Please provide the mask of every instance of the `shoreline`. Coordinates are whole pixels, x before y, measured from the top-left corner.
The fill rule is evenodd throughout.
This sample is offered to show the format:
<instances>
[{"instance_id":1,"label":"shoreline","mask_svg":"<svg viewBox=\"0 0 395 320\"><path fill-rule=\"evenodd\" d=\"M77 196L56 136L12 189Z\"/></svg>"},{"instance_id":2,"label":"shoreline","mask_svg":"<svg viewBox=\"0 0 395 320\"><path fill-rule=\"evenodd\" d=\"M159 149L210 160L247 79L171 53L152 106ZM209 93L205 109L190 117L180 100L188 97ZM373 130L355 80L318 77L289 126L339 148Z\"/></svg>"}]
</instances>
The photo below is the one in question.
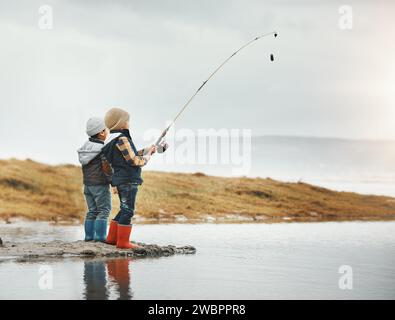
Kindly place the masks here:
<instances>
[{"instance_id":1,"label":"shoreline","mask_svg":"<svg viewBox=\"0 0 395 320\"><path fill-rule=\"evenodd\" d=\"M345 217L341 218L328 218L309 217L311 218L301 217L297 218L291 217L256 219L247 216L239 219L237 217L229 218L215 218L211 216L207 216L206 218L196 219L190 219L186 218L181 221L177 218L171 219L167 218L161 219L135 218L132 224L149 225L185 224L189 225L194 224L265 224L290 223L315 223L338 222L376 222L395 221L395 215L391 216L362 217L349 218ZM0 218L0 224L7 225L22 223L47 223L52 226L83 226L83 222L78 219L62 220L57 221L49 220L45 220L31 219L23 217L18 217L7 219Z\"/></svg>"}]
</instances>

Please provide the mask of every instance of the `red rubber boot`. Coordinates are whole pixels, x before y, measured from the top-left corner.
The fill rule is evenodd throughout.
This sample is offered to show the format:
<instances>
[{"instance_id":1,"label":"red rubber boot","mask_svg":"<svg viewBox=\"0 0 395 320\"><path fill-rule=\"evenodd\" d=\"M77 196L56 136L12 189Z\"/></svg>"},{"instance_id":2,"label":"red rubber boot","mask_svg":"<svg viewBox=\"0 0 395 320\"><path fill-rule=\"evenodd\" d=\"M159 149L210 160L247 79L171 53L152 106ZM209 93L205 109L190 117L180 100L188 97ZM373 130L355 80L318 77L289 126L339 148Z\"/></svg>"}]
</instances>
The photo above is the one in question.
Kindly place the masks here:
<instances>
[{"instance_id":1,"label":"red rubber boot","mask_svg":"<svg viewBox=\"0 0 395 320\"><path fill-rule=\"evenodd\" d=\"M122 249L132 249L141 248L138 245L130 243L129 238L130 240L130 236L132 229L132 225L119 225L118 223L117 236L117 240L116 247Z\"/></svg>"},{"instance_id":2,"label":"red rubber boot","mask_svg":"<svg viewBox=\"0 0 395 320\"><path fill-rule=\"evenodd\" d=\"M113 220L112 220L110 224L109 230L106 241L104 241L108 244L115 245L117 244L117 233L118 225L117 221Z\"/></svg>"}]
</instances>

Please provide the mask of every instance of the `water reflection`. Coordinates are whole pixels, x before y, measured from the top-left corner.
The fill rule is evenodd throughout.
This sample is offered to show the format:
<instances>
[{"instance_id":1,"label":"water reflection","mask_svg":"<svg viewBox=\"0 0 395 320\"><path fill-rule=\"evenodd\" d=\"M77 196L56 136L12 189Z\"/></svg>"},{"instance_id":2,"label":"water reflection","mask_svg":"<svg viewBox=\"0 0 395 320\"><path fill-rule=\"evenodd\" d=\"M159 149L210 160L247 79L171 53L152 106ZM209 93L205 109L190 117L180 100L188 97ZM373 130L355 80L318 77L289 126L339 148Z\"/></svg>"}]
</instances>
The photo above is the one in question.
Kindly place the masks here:
<instances>
[{"instance_id":1,"label":"water reflection","mask_svg":"<svg viewBox=\"0 0 395 320\"><path fill-rule=\"evenodd\" d=\"M88 300L104 300L108 299L129 300L133 299L133 293L131 289L131 267L132 259L112 259L110 260L90 260L84 261L84 298Z\"/></svg>"},{"instance_id":2,"label":"water reflection","mask_svg":"<svg viewBox=\"0 0 395 320\"><path fill-rule=\"evenodd\" d=\"M102 299L197 299L202 300L219 299L395 299L395 221L387 222L349 222L266 224L191 224L141 225L136 231L135 238L143 238L148 243L164 243L192 244L199 248L198 254L189 256L175 256L170 258L130 260L66 258L44 261L21 262L5 261L0 264L0 299ZM23 242L45 242L55 239L74 241L83 236L81 227L57 226L51 229L52 235L42 235L40 227L43 223L23 222L23 230L27 230L28 238L17 230L22 224L0 225L0 234L3 239L11 238ZM352 266L354 274L354 290L339 290L338 281L343 275L337 272L342 265ZM43 263L52 267L55 282L52 290L42 290L39 285L40 277L39 270ZM233 245L237 236L237 246Z\"/></svg>"}]
</instances>

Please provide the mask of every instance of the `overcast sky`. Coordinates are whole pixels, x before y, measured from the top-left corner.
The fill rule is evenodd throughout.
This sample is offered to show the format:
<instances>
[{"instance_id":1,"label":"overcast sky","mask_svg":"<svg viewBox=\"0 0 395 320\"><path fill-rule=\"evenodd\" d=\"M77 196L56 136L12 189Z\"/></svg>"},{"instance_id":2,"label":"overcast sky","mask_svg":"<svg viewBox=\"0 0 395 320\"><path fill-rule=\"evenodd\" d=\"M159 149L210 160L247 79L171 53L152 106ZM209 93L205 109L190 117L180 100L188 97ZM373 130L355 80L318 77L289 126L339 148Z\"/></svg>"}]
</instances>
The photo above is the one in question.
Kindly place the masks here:
<instances>
[{"instance_id":1,"label":"overcast sky","mask_svg":"<svg viewBox=\"0 0 395 320\"><path fill-rule=\"evenodd\" d=\"M286 135L381 139L395 139L395 34L395 1L295 1L222 0L176 1L70 1L0 0L0 85L1 95L0 110L1 158L28 157L49 163L76 162L75 150L85 139L85 122L91 116L102 116L110 106L120 106L130 111L133 135L139 140L146 129L160 128L175 115L183 104L214 68L243 43L256 36L274 30L279 32L279 38L267 38L255 43L235 57L203 90L177 124L177 128L240 128L252 129L253 135ZM38 10L44 3L53 7L53 30L42 30L38 27L39 15ZM344 4L351 5L353 10L353 30L339 29L339 7ZM276 61L271 63L268 56L275 54Z\"/></svg>"}]
</instances>

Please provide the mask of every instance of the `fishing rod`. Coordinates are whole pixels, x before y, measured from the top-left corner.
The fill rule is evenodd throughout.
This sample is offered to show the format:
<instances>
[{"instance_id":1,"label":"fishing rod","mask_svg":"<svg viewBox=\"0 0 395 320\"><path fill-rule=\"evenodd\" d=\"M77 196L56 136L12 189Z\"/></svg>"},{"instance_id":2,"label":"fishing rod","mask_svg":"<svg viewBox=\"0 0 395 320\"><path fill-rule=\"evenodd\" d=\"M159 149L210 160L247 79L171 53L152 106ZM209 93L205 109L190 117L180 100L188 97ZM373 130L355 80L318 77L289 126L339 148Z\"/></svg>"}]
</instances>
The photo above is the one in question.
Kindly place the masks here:
<instances>
[{"instance_id":1,"label":"fishing rod","mask_svg":"<svg viewBox=\"0 0 395 320\"><path fill-rule=\"evenodd\" d=\"M195 92L187 101L169 125L165 128L156 142L155 145L158 149L158 152L164 152L167 147L160 145L162 141L171 127L172 127L180 116L186 109L194 98L214 75L220 70L221 70L224 65L239 52L253 43L258 40L262 38L266 37L273 34L275 38L279 34L275 31L271 32L267 33L254 38L246 43L237 50L219 65L209 76ZM272 53L269 60L274 61L274 57Z\"/></svg>"}]
</instances>

